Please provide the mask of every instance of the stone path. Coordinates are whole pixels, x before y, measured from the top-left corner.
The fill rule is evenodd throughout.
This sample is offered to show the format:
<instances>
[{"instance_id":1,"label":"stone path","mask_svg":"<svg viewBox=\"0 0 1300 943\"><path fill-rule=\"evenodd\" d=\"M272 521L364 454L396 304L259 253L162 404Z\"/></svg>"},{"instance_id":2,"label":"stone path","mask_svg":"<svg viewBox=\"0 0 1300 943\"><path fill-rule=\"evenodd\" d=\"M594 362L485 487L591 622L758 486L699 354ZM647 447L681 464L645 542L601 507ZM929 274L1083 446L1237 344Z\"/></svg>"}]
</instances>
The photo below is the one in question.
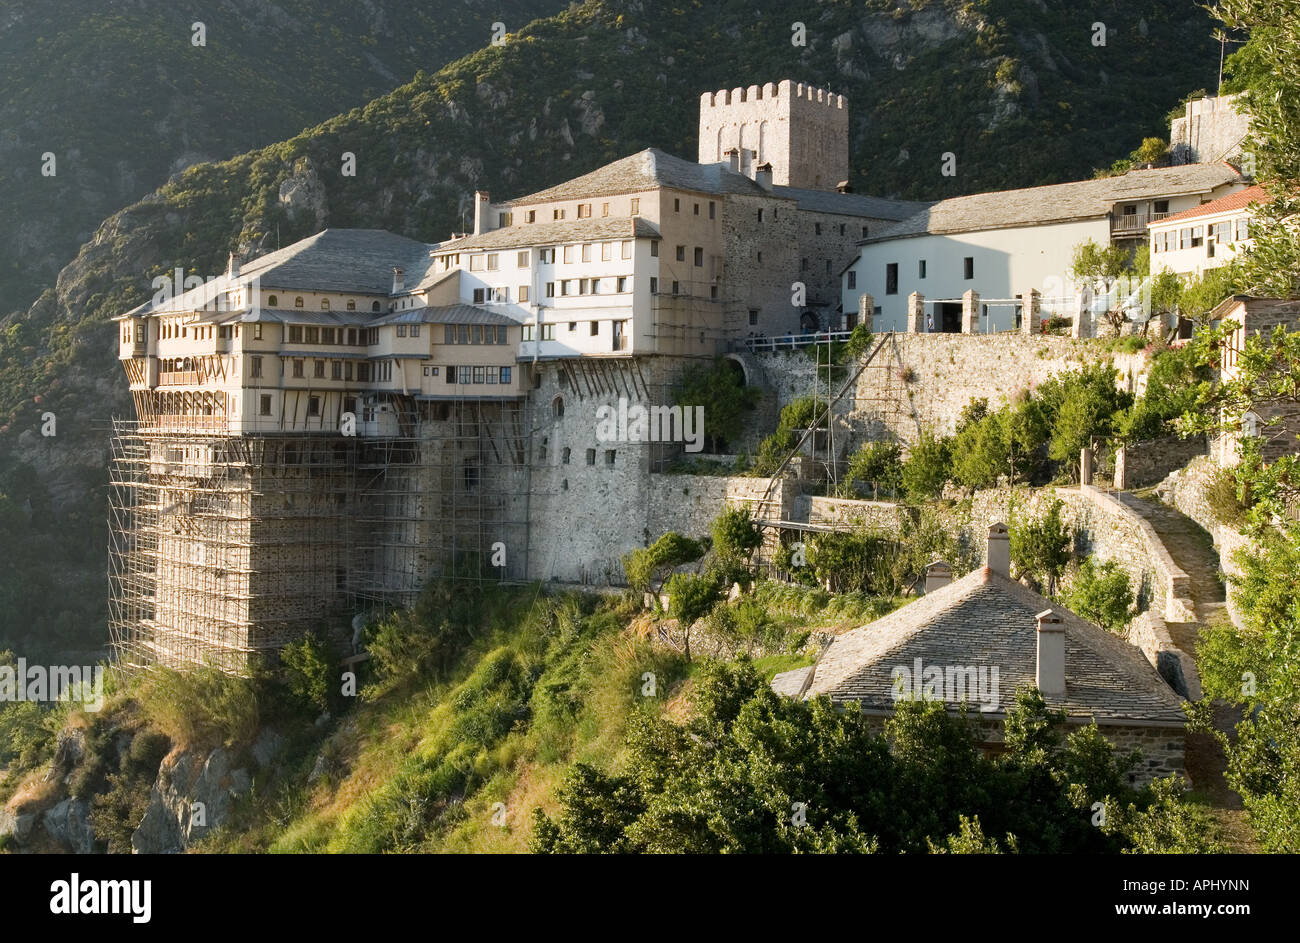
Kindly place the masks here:
<instances>
[{"instance_id":1,"label":"stone path","mask_svg":"<svg viewBox=\"0 0 1300 943\"><path fill-rule=\"evenodd\" d=\"M1189 577L1189 590L1197 618L1196 622L1167 624L1172 641L1195 660L1201 627L1226 621L1226 590L1220 574L1218 555L1210 535L1197 524L1177 510L1153 498L1139 497L1127 492L1121 500L1150 523L1174 561ZM1195 790L1206 799L1231 851L1247 853L1259 850L1243 809L1240 797L1225 781L1226 758L1217 739L1208 733L1188 734L1186 746L1186 770ZM1240 719L1240 711L1220 705L1214 712L1216 729L1231 735Z\"/></svg>"}]
</instances>

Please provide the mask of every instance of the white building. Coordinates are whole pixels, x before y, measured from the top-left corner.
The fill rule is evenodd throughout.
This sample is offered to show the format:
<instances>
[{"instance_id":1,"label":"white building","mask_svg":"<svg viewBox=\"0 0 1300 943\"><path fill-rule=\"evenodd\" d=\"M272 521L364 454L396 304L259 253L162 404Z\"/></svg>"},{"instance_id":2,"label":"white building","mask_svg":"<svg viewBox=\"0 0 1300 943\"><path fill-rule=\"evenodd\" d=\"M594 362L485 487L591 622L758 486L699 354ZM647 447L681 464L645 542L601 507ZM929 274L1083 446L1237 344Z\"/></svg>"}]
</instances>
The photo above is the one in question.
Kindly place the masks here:
<instances>
[{"instance_id":1,"label":"white building","mask_svg":"<svg viewBox=\"0 0 1300 943\"><path fill-rule=\"evenodd\" d=\"M1069 273L1074 247L1089 239L1099 243L1135 247L1145 242L1148 224L1244 188L1247 183L1233 166L1221 163L1138 170L1116 177L958 197L936 203L897 224L881 228L861 242L858 258L842 271L842 303L844 312L857 312L859 296L866 292L875 300L875 330L907 330L907 298L913 291L925 297L926 316L935 331L960 332L961 298L970 289L981 296L980 333L1016 329L1019 297L1031 288L1042 293L1043 314L1072 312L1074 294Z\"/></svg>"},{"instance_id":2,"label":"white building","mask_svg":"<svg viewBox=\"0 0 1300 943\"><path fill-rule=\"evenodd\" d=\"M1150 223L1151 269L1153 275L1163 271L1171 271L1180 275L1199 276L1205 271L1225 264L1252 244L1249 232L1249 223L1254 217L1254 208L1270 198L1261 186L1251 186L1215 200Z\"/></svg>"}]
</instances>

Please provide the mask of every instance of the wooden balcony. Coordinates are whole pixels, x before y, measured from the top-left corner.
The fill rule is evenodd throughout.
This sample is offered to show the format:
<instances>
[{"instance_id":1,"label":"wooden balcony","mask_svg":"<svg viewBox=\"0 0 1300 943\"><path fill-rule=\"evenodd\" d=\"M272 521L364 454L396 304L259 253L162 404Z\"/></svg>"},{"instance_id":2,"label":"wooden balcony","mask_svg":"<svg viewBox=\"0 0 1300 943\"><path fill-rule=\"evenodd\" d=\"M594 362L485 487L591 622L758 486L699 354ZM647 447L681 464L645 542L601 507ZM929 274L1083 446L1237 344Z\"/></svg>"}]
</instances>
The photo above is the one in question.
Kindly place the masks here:
<instances>
[{"instance_id":1,"label":"wooden balcony","mask_svg":"<svg viewBox=\"0 0 1300 943\"><path fill-rule=\"evenodd\" d=\"M158 385L163 386L198 385L201 381L201 375L196 371L171 371L171 372L159 372Z\"/></svg>"},{"instance_id":2,"label":"wooden balcony","mask_svg":"<svg viewBox=\"0 0 1300 943\"><path fill-rule=\"evenodd\" d=\"M1170 216L1168 212L1122 214L1113 212L1109 214L1111 235L1123 235L1146 236L1147 224L1160 221Z\"/></svg>"}]
</instances>

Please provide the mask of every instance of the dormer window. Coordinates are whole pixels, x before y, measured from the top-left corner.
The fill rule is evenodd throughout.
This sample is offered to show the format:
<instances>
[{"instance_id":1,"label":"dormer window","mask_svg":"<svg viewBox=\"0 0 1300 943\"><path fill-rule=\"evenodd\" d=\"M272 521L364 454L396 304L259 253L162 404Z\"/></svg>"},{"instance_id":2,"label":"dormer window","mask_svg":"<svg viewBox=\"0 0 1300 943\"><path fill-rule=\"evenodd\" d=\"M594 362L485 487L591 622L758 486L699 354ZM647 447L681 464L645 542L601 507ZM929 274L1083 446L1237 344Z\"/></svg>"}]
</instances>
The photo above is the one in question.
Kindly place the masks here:
<instances>
[{"instance_id":1,"label":"dormer window","mask_svg":"<svg viewBox=\"0 0 1300 943\"><path fill-rule=\"evenodd\" d=\"M295 308L304 308L304 301L303 297L299 296L295 298Z\"/></svg>"},{"instance_id":2,"label":"dormer window","mask_svg":"<svg viewBox=\"0 0 1300 943\"><path fill-rule=\"evenodd\" d=\"M270 295L268 298L268 305L271 307L276 307L278 304L278 297L275 295Z\"/></svg>"},{"instance_id":3,"label":"dormer window","mask_svg":"<svg viewBox=\"0 0 1300 943\"><path fill-rule=\"evenodd\" d=\"M356 303L355 299L349 299L346 306L348 311L356 311Z\"/></svg>"},{"instance_id":4,"label":"dormer window","mask_svg":"<svg viewBox=\"0 0 1300 943\"><path fill-rule=\"evenodd\" d=\"M371 311L377 313L381 311L380 301L373 301Z\"/></svg>"},{"instance_id":5,"label":"dormer window","mask_svg":"<svg viewBox=\"0 0 1300 943\"><path fill-rule=\"evenodd\" d=\"M330 310L330 304L328 299L321 299L321 310Z\"/></svg>"}]
</instances>

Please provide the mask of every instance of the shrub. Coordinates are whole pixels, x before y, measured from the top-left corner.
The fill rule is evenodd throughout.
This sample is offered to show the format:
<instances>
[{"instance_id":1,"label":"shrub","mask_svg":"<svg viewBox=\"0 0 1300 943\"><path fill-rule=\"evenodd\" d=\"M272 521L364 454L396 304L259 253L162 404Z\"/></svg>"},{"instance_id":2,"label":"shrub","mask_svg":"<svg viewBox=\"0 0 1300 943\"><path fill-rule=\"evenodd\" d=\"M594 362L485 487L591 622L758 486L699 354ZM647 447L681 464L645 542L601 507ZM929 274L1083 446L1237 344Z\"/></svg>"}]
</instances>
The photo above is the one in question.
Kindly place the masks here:
<instances>
[{"instance_id":1,"label":"shrub","mask_svg":"<svg viewBox=\"0 0 1300 943\"><path fill-rule=\"evenodd\" d=\"M1206 503L1215 521L1220 524L1234 528L1238 527L1244 522L1248 508L1240 499L1240 487L1233 469L1227 468L1216 468L1207 481L1204 493Z\"/></svg>"},{"instance_id":2,"label":"shrub","mask_svg":"<svg viewBox=\"0 0 1300 943\"><path fill-rule=\"evenodd\" d=\"M854 483L859 482L871 486L873 497L878 497L880 493L895 494L901 487L903 466L900 445L895 442L868 442L855 452L849 463L843 483L846 492L851 493Z\"/></svg>"},{"instance_id":3,"label":"shrub","mask_svg":"<svg viewBox=\"0 0 1300 943\"><path fill-rule=\"evenodd\" d=\"M319 711L327 711L331 705L334 680L338 674L331 653L323 642L313 634L284 647L281 652L281 663L283 667L285 683L292 697L305 707Z\"/></svg>"},{"instance_id":4,"label":"shrub","mask_svg":"<svg viewBox=\"0 0 1300 943\"><path fill-rule=\"evenodd\" d=\"M1036 577L1046 584L1050 595L1071 558L1073 539L1069 529L1061 518L1062 502L1054 499L1041 519L1017 520L1014 514L1009 530L1011 560L1019 571Z\"/></svg>"},{"instance_id":5,"label":"shrub","mask_svg":"<svg viewBox=\"0 0 1300 943\"><path fill-rule=\"evenodd\" d=\"M214 668L204 667L184 672L163 668L155 668L142 684L139 697L142 708L154 726L174 742L184 746L214 747L221 745L229 747L251 741L259 726L259 692L256 684L248 679L227 674Z\"/></svg>"}]
</instances>

